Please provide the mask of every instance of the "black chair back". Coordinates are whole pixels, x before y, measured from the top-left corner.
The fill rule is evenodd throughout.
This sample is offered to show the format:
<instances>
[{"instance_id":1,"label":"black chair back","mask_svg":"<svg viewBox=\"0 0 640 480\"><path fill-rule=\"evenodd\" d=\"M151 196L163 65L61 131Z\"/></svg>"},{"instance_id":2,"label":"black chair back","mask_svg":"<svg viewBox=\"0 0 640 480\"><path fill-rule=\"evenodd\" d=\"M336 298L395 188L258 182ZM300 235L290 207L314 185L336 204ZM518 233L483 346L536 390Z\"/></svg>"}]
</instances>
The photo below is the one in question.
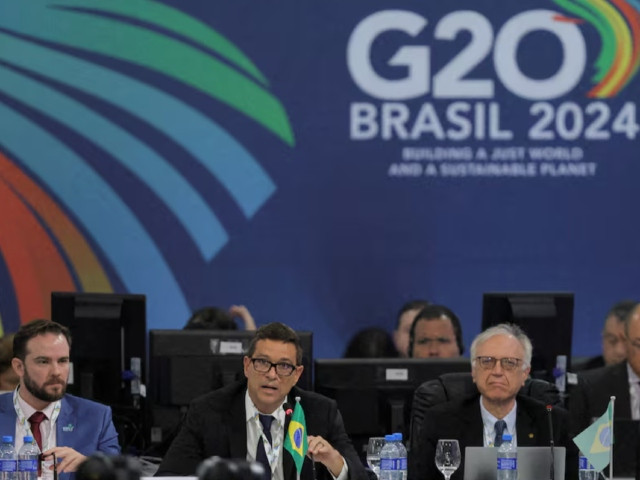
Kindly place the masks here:
<instances>
[{"instance_id":1,"label":"black chair back","mask_svg":"<svg viewBox=\"0 0 640 480\"><path fill-rule=\"evenodd\" d=\"M417 388L414 394L411 411L409 449L418 436L424 419L426 410L436 405L450 401L474 395L478 393L476 386L472 379L471 373L466 372L444 374L435 379L425 382ZM562 396L554 384L540 379L528 378L519 393L553 406L562 406Z\"/></svg>"}]
</instances>

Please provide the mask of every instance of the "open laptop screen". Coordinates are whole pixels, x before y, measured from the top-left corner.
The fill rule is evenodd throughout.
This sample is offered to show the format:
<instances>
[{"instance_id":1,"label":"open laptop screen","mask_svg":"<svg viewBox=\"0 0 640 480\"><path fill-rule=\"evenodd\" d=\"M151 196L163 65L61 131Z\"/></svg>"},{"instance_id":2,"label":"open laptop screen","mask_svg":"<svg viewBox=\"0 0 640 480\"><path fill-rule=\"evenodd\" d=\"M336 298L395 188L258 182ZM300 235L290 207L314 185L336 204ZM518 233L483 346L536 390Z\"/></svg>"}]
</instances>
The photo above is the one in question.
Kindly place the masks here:
<instances>
[{"instance_id":1,"label":"open laptop screen","mask_svg":"<svg viewBox=\"0 0 640 480\"><path fill-rule=\"evenodd\" d=\"M464 467L464 480L495 480L497 468L497 447L469 447L465 448ZM537 480L549 478L550 466L550 447L522 447L518 446L517 450L518 454L518 480ZM562 480L565 476L565 459L566 451L565 447L554 447L554 462L555 478Z\"/></svg>"}]
</instances>

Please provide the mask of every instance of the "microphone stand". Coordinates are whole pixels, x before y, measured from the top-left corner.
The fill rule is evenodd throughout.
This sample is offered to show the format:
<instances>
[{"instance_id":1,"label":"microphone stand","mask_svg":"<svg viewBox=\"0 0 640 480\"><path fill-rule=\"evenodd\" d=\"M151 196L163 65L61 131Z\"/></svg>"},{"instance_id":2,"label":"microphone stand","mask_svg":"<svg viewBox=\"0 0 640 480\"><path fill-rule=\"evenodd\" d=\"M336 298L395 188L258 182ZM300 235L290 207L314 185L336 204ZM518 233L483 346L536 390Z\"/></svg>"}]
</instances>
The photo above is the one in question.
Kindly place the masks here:
<instances>
[{"instance_id":1,"label":"microphone stand","mask_svg":"<svg viewBox=\"0 0 640 480\"><path fill-rule=\"evenodd\" d=\"M554 465L555 461L554 456L554 446L553 429L552 414L551 416L552 406L548 404L546 407L549 426L550 438L550 454L551 458L550 469L550 480L555 480L555 470Z\"/></svg>"}]
</instances>

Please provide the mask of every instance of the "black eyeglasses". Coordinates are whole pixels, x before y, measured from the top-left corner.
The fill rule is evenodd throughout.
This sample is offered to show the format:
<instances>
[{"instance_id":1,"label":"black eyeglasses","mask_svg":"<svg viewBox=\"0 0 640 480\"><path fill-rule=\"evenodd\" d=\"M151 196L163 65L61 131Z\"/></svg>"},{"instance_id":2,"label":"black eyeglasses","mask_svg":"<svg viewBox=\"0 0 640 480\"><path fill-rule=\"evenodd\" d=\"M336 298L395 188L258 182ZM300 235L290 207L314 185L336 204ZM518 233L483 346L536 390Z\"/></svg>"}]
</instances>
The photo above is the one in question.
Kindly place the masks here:
<instances>
[{"instance_id":1,"label":"black eyeglasses","mask_svg":"<svg viewBox=\"0 0 640 480\"><path fill-rule=\"evenodd\" d=\"M296 368L296 366L286 362L282 362L274 363L269 361L265 359L257 358L250 358L251 361L255 370L260 373L265 373L270 372L271 368L275 368L276 374L280 376L288 376L292 375Z\"/></svg>"},{"instance_id":2,"label":"black eyeglasses","mask_svg":"<svg viewBox=\"0 0 640 480\"><path fill-rule=\"evenodd\" d=\"M499 358L488 356L479 356L474 359L484 370L489 370L493 369L498 361L500 362L502 369L508 371L512 371L516 369L522 361L521 359L511 357L507 357Z\"/></svg>"}]
</instances>

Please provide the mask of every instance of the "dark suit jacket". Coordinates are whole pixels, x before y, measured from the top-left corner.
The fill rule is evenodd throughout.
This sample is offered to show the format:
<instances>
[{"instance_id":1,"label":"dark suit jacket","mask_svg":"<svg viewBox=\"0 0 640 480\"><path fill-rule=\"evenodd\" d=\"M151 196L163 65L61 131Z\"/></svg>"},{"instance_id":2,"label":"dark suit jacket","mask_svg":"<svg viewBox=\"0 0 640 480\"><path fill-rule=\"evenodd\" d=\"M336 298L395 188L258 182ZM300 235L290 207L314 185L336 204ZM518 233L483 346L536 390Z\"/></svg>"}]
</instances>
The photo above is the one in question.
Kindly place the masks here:
<instances>
[{"instance_id":1,"label":"dark suit jacket","mask_svg":"<svg viewBox=\"0 0 640 480\"><path fill-rule=\"evenodd\" d=\"M593 370L578 373L578 384L570 389L568 406L571 416L573 432L579 433L590 425L593 418L601 416L606 411L611 396L615 396L614 418L631 418L631 413L627 361L617 364Z\"/></svg>"},{"instance_id":2,"label":"dark suit jacket","mask_svg":"<svg viewBox=\"0 0 640 480\"><path fill-rule=\"evenodd\" d=\"M195 399L191 404L179 433L171 445L160 466L156 475L195 475L197 466L205 459L215 455L220 457L246 460L247 452L247 440L245 402L246 381L238 382ZM350 480L366 480L367 476L363 466L345 431L342 419L335 402L321 395L293 387L288 397L291 404L296 396L300 396L309 435L320 435L342 454L348 466ZM293 459L288 452L283 451L283 462L284 478L288 480L297 478ZM301 474L301 480L313 480L311 460L306 457ZM332 480L331 475L322 464L316 463L317 479ZM289 425L287 420L285 431Z\"/></svg>"},{"instance_id":3,"label":"dark suit jacket","mask_svg":"<svg viewBox=\"0 0 640 480\"><path fill-rule=\"evenodd\" d=\"M118 442L118 436L112 421L111 409L107 406L92 401L67 394L62 399L60 413L56 422L56 446L68 446L86 456L99 452L115 456L121 452ZM0 431L15 434L16 421L17 417L13 403L13 393L0 394ZM60 473L58 477L62 480L71 480L76 476L71 473Z\"/></svg>"},{"instance_id":4,"label":"dark suit jacket","mask_svg":"<svg viewBox=\"0 0 640 480\"><path fill-rule=\"evenodd\" d=\"M483 426L479 401L479 393L461 400L456 400L435 406L426 411L425 419L417 442L409 453L409 461L408 480L435 480L444 478L435 465L435 452L438 439L450 438L458 440L462 456L461 465L453 475L451 480L462 480L464 473L464 455L466 446L484 446ZM516 425L518 446L549 446L550 440L547 412L544 404L529 397L518 395L517 400L517 410ZM566 466L566 478L577 479L577 467L578 459L577 450L570 437L568 426L569 422L568 413L563 409L554 406L552 413L555 445L567 447Z\"/></svg>"}]
</instances>

